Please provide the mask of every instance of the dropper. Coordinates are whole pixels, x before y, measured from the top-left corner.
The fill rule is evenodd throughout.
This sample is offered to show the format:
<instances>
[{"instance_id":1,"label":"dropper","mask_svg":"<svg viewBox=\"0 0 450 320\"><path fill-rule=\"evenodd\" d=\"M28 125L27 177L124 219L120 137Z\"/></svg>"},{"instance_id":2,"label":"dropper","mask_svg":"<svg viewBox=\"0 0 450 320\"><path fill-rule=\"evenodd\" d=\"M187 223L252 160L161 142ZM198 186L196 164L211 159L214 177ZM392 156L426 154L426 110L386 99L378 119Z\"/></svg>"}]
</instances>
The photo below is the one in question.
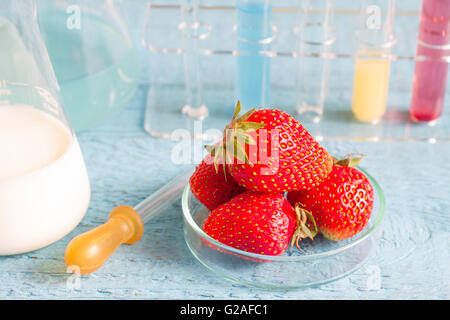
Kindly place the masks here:
<instances>
[{"instance_id":1,"label":"dropper","mask_svg":"<svg viewBox=\"0 0 450 320\"><path fill-rule=\"evenodd\" d=\"M144 229L144 224L159 214L167 207L180 199L182 192L194 171L193 167L169 182L164 186L134 207L126 206L119 206L113 209L107 222L97 227L74 238L68 245L65 252L65 262L68 267L75 270L81 274L88 274L93 272L100 268L118 247L122 244L132 245L141 239Z\"/></svg>"}]
</instances>

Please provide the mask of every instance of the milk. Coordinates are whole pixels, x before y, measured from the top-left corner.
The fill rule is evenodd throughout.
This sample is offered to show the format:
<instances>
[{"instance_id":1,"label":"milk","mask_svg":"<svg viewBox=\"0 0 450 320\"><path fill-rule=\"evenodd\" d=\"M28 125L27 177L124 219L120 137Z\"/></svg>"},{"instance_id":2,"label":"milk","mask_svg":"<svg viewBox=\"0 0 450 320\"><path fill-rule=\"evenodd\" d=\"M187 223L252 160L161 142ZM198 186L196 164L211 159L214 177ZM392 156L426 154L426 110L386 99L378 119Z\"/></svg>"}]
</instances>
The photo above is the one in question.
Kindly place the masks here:
<instances>
[{"instance_id":1,"label":"milk","mask_svg":"<svg viewBox=\"0 0 450 320\"><path fill-rule=\"evenodd\" d=\"M90 201L90 186L86 170L78 142L72 134L60 121L44 112L25 105L0 105L0 255L5 255L23 253L44 247L58 240L70 232L79 223L86 212Z\"/></svg>"}]
</instances>

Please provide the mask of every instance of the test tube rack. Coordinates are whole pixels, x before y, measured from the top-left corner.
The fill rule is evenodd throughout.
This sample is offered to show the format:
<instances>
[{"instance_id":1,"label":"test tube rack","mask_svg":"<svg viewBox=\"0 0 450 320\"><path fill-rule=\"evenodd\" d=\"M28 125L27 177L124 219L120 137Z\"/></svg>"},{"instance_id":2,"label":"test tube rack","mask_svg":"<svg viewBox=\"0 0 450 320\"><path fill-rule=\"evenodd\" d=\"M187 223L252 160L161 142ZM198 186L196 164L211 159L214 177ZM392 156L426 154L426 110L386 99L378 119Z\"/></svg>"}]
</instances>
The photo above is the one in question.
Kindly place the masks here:
<instances>
[{"instance_id":1,"label":"test tube rack","mask_svg":"<svg viewBox=\"0 0 450 320\"><path fill-rule=\"evenodd\" d=\"M420 0L406 1L398 0L395 17L395 42L390 55L383 58L391 61L387 112L378 123L363 123L356 120L351 111L354 69L357 43L354 30L358 27L359 6L358 1L334 0L332 35L328 43L318 43L319 50L302 51L300 55L298 31L301 24L300 10L295 1L282 0L273 2L270 24L272 34L253 58L269 62L270 76L267 90L270 90L270 97L263 101L265 107L276 107L294 115L317 139L372 141L450 141L450 90L447 90L446 106L439 120L427 123L414 123L409 116L412 82L416 58L417 32L419 21ZM240 40L237 30L237 9L227 1L155 1L148 2L142 41L148 52L149 66L149 84L144 128L154 136L168 138L194 137L213 140L217 139L231 116L237 99L237 85L239 59L242 54L237 46ZM299 91L305 94L321 92L324 84L315 66L329 61L326 83L327 87L323 113L313 118L298 113ZM317 10L308 13L324 17L325 11ZM445 56L443 61L450 62L450 56ZM195 33L188 28L195 24ZM306 71L301 65L309 67Z\"/></svg>"}]
</instances>

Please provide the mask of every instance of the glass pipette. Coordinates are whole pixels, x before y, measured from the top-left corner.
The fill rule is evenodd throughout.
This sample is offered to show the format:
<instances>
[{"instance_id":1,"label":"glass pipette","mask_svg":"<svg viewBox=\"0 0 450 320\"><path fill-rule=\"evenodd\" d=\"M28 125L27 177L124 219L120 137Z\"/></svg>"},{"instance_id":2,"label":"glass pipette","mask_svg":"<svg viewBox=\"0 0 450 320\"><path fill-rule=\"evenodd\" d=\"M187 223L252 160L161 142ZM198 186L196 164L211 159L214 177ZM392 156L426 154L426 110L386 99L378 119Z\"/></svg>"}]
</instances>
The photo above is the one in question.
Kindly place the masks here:
<instances>
[{"instance_id":1,"label":"glass pipette","mask_svg":"<svg viewBox=\"0 0 450 320\"><path fill-rule=\"evenodd\" d=\"M143 225L156 216L175 201L179 200L184 189L194 171L194 167L190 169L173 179L160 189L141 202L133 208L128 206L120 206L115 208L110 214L109 219L106 223L95 228L76 237L68 244L65 254L65 261L68 268L73 272L84 274L88 274L98 269L122 243L132 245L141 239L144 229Z\"/></svg>"}]
</instances>

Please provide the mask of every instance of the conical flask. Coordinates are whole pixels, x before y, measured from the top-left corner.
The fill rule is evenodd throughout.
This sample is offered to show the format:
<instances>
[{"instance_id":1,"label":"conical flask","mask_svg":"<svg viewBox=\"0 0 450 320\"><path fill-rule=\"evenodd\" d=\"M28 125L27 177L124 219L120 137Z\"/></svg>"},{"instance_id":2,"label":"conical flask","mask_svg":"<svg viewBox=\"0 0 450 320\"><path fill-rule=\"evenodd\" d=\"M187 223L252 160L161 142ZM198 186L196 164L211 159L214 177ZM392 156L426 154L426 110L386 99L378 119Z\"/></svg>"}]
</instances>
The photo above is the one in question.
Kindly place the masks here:
<instances>
[{"instance_id":1,"label":"conical flask","mask_svg":"<svg viewBox=\"0 0 450 320\"><path fill-rule=\"evenodd\" d=\"M68 117L75 132L90 129L100 124L119 112L134 95L138 87L140 76L140 67L138 50L129 32L124 13L131 11L126 11L127 6L131 6L130 2L114 0L42 0L37 2L38 23L52 63L61 91Z\"/></svg>"},{"instance_id":2,"label":"conical flask","mask_svg":"<svg viewBox=\"0 0 450 320\"><path fill-rule=\"evenodd\" d=\"M90 198L90 184L79 145L64 111L58 85L45 47L38 28L34 0L1 0L0 5L0 255L18 254L38 249L53 243L67 234L80 222L87 210Z\"/></svg>"}]
</instances>

